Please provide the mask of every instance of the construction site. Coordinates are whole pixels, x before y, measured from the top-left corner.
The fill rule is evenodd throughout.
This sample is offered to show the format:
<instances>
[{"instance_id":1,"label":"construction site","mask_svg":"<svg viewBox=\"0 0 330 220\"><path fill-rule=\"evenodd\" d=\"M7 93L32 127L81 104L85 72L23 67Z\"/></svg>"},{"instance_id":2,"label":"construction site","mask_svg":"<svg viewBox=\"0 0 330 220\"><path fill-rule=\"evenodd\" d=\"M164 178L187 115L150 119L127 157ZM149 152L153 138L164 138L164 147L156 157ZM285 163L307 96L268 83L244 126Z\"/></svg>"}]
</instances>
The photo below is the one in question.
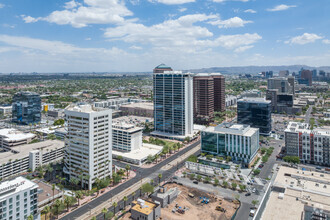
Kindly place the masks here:
<instances>
[{"instance_id":1,"label":"construction site","mask_svg":"<svg viewBox=\"0 0 330 220\"><path fill-rule=\"evenodd\" d=\"M161 209L161 219L168 220L175 220L182 219L197 220L201 219L206 220L225 220L230 219L234 214L236 210L239 206L238 201L220 197L209 193L198 190L197 189L171 183L166 185L167 189L176 188L181 191L177 198L170 204L169 204L164 208Z\"/></svg>"}]
</instances>

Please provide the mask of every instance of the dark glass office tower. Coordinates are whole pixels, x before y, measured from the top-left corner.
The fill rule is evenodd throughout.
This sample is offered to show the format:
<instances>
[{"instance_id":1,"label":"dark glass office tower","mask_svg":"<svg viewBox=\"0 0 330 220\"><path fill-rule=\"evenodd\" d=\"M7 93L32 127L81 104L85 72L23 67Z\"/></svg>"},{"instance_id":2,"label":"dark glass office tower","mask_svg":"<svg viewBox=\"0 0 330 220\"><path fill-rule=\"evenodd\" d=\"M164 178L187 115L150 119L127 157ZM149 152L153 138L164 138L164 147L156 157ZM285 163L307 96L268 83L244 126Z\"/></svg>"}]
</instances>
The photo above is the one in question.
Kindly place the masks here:
<instances>
[{"instance_id":1,"label":"dark glass office tower","mask_svg":"<svg viewBox=\"0 0 330 220\"><path fill-rule=\"evenodd\" d=\"M262 98L256 98L250 99L246 98L244 99L238 100L237 105L237 122L240 124L246 124L251 126L252 127L259 128L260 132L260 134L265 135L270 135L271 131L271 102Z\"/></svg>"},{"instance_id":2,"label":"dark glass office tower","mask_svg":"<svg viewBox=\"0 0 330 220\"><path fill-rule=\"evenodd\" d=\"M23 91L25 92L19 92L14 95L12 105L12 121L16 123L28 125L29 124L33 124L37 123L41 121L41 99L39 95L39 94L32 92L27 92Z\"/></svg>"}]
</instances>

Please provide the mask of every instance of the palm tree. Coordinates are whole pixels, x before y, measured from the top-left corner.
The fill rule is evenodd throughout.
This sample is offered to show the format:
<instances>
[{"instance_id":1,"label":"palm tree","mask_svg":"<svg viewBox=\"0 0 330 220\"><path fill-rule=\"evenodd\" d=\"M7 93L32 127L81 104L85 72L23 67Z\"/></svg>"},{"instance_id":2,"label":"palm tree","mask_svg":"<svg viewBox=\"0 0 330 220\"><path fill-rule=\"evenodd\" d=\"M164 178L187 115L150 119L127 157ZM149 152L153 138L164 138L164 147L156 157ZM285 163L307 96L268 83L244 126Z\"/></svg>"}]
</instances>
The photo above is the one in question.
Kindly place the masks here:
<instances>
[{"instance_id":1,"label":"palm tree","mask_svg":"<svg viewBox=\"0 0 330 220\"><path fill-rule=\"evenodd\" d=\"M127 165L125 166L127 178L128 179L129 172L130 168L130 165Z\"/></svg>"},{"instance_id":2,"label":"palm tree","mask_svg":"<svg viewBox=\"0 0 330 220\"><path fill-rule=\"evenodd\" d=\"M104 220L106 220L106 215L108 211L105 207L104 209L103 207L102 212L104 216Z\"/></svg>"},{"instance_id":3,"label":"palm tree","mask_svg":"<svg viewBox=\"0 0 330 220\"><path fill-rule=\"evenodd\" d=\"M65 196L64 201L64 203L67 207L67 211L69 211L69 207L72 203L72 198L68 196Z\"/></svg>"},{"instance_id":4,"label":"palm tree","mask_svg":"<svg viewBox=\"0 0 330 220\"><path fill-rule=\"evenodd\" d=\"M77 191L75 194L75 196L78 201L78 206L80 206L80 199L82 199L82 195L81 191Z\"/></svg>"},{"instance_id":5,"label":"palm tree","mask_svg":"<svg viewBox=\"0 0 330 220\"><path fill-rule=\"evenodd\" d=\"M100 187L101 180L98 178L96 178L94 182L95 182L97 189L97 197L99 195Z\"/></svg>"},{"instance_id":6,"label":"palm tree","mask_svg":"<svg viewBox=\"0 0 330 220\"><path fill-rule=\"evenodd\" d=\"M47 219L47 215L50 211L50 207L49 206L45 206L43 210L42 211L42 212L45 216L45 220Z\"/></svg>"},{"instance_id":7,"label":"palm tree","mask_svg":"<svg viewBox=\"0 0 330 220\"><path fill-rule=\"evenodd\" d=\"M127 196L125 196L123 197L124 205L124 210L126 207L126 203L128 200Z\"/></svg>"},{"instance_id":8,"label":"palm tree","mask_svg":"<svg viewBox=\"0 0 330 220\"><path fill-rule=\"evenodd\" d=\"M162 175L163 174L158 174L159 184L159 186L161 181Z\"/></svg>"},{"instance_id":9,"label":"palm tree","mask_svg":"<svg viewBox=\"0 0 330 220\"><path fill-rule=\"evenodd\" d=\"M32 214L28 216L27 219L28 220L34 220L34 218Z\"/></svg>"},{"instance_id":10,"label":"palm tree","mask_svg":"<svg viewBox=\"0 0 330 220\"><path fill-rule=\"evenodd\" d=\"M48 179L49 177L49 180L52 175L53 169L51 165L49 163L46 168L46 169L48 173Z\"/></svg>"},{"instance_id":11,"label":"palm tree","mask_svg":"<svg viewBox=\"0 0 330 220\"><path fill-rule=\"evenodd\" d=\"M53 196L53 201L55 198L54 199L55 188L55 184L52 184L52 188Z\"/></svg>"},{"instance_id":12,"label":"palm tree","mask_svg":"<svg viewBox=\"0 0 330 220\"><path fill-rule=\"evenodd\" d=\"M62 204L62 201L58 199L57 199L54 204L54 207L56 208L57 220L58 218L59 212L59 208Z\"/></svg>"},{"instance_id":13,"label":"palm tree","mask_svg":"<svg viewBox=\"0 0 330 220\"><path fill-rule=\"evenodd\" d=\"M115 210L118 204L116 203L118 202L113 202L112 206L114 207L114 214L116 214L116 211Z\"/></svg>"}]
</instances>

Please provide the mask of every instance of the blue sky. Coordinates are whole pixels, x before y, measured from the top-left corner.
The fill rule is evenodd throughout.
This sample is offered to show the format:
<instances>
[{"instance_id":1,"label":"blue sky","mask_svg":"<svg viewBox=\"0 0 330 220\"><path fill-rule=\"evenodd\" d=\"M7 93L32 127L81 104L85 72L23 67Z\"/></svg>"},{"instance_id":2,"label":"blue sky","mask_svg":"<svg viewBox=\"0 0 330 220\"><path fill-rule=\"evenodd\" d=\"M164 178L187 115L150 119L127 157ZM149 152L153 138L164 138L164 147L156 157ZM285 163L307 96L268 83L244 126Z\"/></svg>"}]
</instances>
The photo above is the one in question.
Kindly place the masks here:
<instances>
[{"instance_id":1,"label":"blue sky","mask_svg":"<svg viewBox=\"0 0 330 220\"><path fill-rule=\"evenodd\" d=\"M303 64L314 66L330 65L330 4L328 0L289 0L156 0L12 0L0 0L0 72L47 72L150 71L160 63L165 63L175 69L186 69L221 66L266 65L280 65Z\"/></svg>"}]
</instances>

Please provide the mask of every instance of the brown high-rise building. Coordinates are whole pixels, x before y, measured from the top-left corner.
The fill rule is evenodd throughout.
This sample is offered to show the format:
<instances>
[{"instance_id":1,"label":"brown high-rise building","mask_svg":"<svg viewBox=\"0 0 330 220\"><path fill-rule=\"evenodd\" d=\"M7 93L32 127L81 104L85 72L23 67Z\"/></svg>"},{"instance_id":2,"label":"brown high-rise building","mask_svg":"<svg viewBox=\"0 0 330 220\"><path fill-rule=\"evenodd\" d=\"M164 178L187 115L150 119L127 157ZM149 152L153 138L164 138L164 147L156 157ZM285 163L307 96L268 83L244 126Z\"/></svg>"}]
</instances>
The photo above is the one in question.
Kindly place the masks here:
<instances>
[{"instance_id":1,"label":"brown high-rise building","mask_svg":"<svg viewBox=\"0 0 330 220\"><path fill-rule=\"evenodd\" d=\"M225 111L225 77L218 73L207 74L209 73L201 73L194 76L194 119L195 123L203 124L207 124L213 121L214 117L214 111Z\"/></svg>"},{"instance_id":2,"label":"brown high-rise building","mask_svg":"<svg viewBox=\"0 0 330 220\"><path fill-rule=\"evenodd\" d=\"M301 74L300 79L305 82L306 85L311 86L312 86L312 78L313 74L312 71L308 70L301 70ZM303 82L302 84L304 84ZM299 80L298 81L299 83Z\"/></svg>"}]
</instances>

